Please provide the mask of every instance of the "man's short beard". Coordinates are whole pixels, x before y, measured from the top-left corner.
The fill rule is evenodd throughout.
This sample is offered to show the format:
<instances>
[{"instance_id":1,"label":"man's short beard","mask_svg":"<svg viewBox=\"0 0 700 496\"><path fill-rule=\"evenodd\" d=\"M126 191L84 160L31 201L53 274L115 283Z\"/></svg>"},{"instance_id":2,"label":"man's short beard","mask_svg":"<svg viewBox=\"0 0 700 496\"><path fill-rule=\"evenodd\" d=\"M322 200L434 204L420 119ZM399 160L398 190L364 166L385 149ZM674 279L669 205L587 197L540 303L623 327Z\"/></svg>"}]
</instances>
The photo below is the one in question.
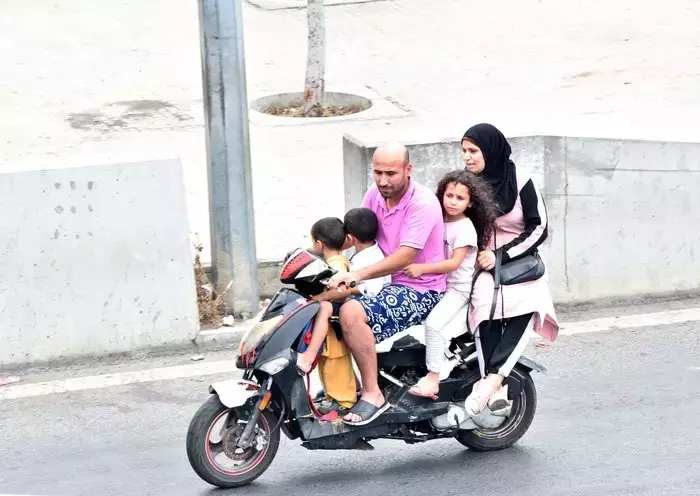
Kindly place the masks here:
<instances>
[{"instance_id":1,"label":"man's short beard","mask_svg":"<svg viewBox=\"0 0 700 496\"><path fill-rule=\"evenodd\" d=\"M379 191L380 195L386 200L393 199L400 196L403 191L404 193L408 186L409 182L408 178L404 184L397 188L394 188L390 196L385 195L381 190L381 188Z\"/></svg>"}]
</instances>

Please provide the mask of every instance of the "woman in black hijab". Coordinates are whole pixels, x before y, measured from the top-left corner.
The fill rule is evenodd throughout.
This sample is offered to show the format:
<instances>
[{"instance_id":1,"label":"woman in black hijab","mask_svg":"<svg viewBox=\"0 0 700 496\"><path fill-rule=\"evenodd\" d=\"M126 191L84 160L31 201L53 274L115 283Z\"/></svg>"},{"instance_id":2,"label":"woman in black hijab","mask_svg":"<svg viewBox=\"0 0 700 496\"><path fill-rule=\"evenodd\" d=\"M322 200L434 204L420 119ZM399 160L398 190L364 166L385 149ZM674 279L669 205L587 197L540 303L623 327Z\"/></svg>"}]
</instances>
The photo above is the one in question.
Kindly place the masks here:
<instances>
[{"instance_id":1,"label":"woman in black hijab","mask_svg":"<svg viewBox=\"0 0 700 496\"><path fill-rule=\"evenodd\" d=\"M547 216L542 196L527 172L521 168L517 168L511 158L511 147L504 135L494 125L482 123L468 129L462 139L462 150L466 169L486 180L491 186L494 197L502 213L496 223L496 230L489 244L492 248L479 253L477 261L482 271L475 277L469 315L470 328L475 334L482 379L476 383L466 403L469 415L477 415L487 404L492 412L499 415L509 415L511 404L507 395L507 386L502 386L504 379L509 375L527 344L529 330L533 329L551 342L557 337L559 327L555 315L546 273L538 279L511 285L502 285L496 301L496 312L489 326L489 319L494 299L494 279L489 271L495 267L496 253L500 253L502 265L534 253L547 237Z\"/></svg>"},{"instance_id":2,"label":"woman in black hijab","mask_svg":"<svg viewBox=\"0 0 700 496\"><path fill-rule=\"evenodd\" d=\"M494 196L503 214L510 212L514 205L518 193L515 164L510 158L511 148L503 134L496 128L489 124L477 124L469 129L465 134L462 141L466 169L473 173L477 174L491 185ZM466 146L476 152L475 147L480 149L483 160L469 160L475 153L468 154L464 146L466 140L470 145Z\"/></svg>"}]
</instances>

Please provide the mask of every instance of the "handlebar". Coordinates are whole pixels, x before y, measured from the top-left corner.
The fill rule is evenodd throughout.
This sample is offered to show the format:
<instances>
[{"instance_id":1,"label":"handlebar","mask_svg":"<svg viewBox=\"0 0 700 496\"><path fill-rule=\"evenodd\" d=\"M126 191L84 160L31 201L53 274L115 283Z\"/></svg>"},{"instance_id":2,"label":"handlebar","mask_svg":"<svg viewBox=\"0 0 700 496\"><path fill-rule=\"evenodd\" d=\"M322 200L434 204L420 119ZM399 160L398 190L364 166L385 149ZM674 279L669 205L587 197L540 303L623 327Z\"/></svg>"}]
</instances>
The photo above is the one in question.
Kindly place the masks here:
<instances>
[{"instance_id":1,"label":"handlebar","mask_svg":"<svg viewBox=\"0 0 700 496\"><path fill-rule=\"evenodd\" d=\"M356 287L357 286L357 282L356 281L352 281L349 285L349 287L346 283L342 282L339 286L347 286L351 289ZM327 286L329 279L324 279L319 282L325 286Z\"/></svg>"}]
</instances>

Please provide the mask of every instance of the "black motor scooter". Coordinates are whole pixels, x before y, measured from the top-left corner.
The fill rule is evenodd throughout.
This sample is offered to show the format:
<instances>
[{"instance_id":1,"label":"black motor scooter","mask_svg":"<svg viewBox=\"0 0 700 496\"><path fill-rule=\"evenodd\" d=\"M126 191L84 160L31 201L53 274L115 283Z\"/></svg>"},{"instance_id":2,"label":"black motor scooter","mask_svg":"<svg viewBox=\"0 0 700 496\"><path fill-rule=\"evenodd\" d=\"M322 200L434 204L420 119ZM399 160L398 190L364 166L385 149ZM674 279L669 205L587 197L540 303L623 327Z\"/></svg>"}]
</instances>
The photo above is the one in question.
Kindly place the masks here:
<instances>
[{"instance_id":1,"label":"black motor scooter","mask_svg":"<svg viewBox=\"0 0 700 496\"><path fill-rule=\"evenodd\" d=\"M243 486L255 480L269 467L277 452L281 431L290 439L300 438L306 449L373 449L369 441L377 439L391 439L414 443L452 437L468 448L479 451L499 450L511 446L525 434L535 415L537 398L535 386L530 374L531 370L545 371L544 367L522 356L507 379L510 408L506 414L495 414L486 407L477 417L467 416L464 403L473 386L480 378L474 343L469 332L452 338L447 352L448 358L437 400L410 395L407 390L425 374L424 326L415 326L377 345L379 384L390 407L373 421L365 426L350 426L340 420L324 421L315 413L305 380L296 367L297 351L312 325L320 304L309 298L325 290L325 283L336 272L321 259L307 250L297 249L288 256L282 268L281 283L292 286L280 288L240 344L236 367L244 370L243 378L227 380L209 385L211 396L196 412L189 426L186 443L188 458L195 472L206 482L224 488Z\"/></svg>"}]
</instances>

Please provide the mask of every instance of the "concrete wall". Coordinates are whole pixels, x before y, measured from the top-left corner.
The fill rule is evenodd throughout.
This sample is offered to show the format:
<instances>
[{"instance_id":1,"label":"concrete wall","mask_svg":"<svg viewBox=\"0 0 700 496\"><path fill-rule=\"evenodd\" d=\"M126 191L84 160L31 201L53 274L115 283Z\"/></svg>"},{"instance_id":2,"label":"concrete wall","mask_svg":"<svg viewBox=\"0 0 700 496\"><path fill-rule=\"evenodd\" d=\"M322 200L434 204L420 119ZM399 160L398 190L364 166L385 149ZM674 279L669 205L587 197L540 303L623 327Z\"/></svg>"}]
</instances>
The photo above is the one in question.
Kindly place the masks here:
<instances>
[{"instance_id":1,"label":"concrete wall","mask_svg":"<svg viewBox=\"0 0 700 496\"><path fill-rule=\"evenodd\" d=\"M90 355L97 355L179 344L195 338L198 328L198 316L180 161L153 161L148 162L0 174L0 244L3 248L0 260L0 366Z\"/></svg>"},{"instance_id":2,"label":"concrete wall","mask_svg":"<svg viewBox=\"0 0 700 496\"><path fill-rule=\"evenodd\" d=\"M258 283L259 295L261 299L270 298L278 291L281 285L280 279L282 263L282 260L258 260ZM212 269L210 265L203 266L204 272L211 281L212 279Z\"/></svg>"},{"instance_id":3,"label":"concrete wall","mask_svg":"<svg viewBox=\"0 0 700 496\"><path fill-rule=\"evenodd\" d=\"M552 292L556 302L580 302L618 297L626 298L700 289L700 259L696 258L695 248L700 246L700 229L696 220L700 206L700 143L680 143L545 136L509 138L517 167L528 167L545 196L551 234L542 251L549 269ZM433 188L440 176L449 170L461 167L459 140L450 139L435 142L407 143L415 169L415 179ZM378 143L346 135L343 141L346 208L357 206L371 182L371 156Z\"/></svg>"}]
</instances>

